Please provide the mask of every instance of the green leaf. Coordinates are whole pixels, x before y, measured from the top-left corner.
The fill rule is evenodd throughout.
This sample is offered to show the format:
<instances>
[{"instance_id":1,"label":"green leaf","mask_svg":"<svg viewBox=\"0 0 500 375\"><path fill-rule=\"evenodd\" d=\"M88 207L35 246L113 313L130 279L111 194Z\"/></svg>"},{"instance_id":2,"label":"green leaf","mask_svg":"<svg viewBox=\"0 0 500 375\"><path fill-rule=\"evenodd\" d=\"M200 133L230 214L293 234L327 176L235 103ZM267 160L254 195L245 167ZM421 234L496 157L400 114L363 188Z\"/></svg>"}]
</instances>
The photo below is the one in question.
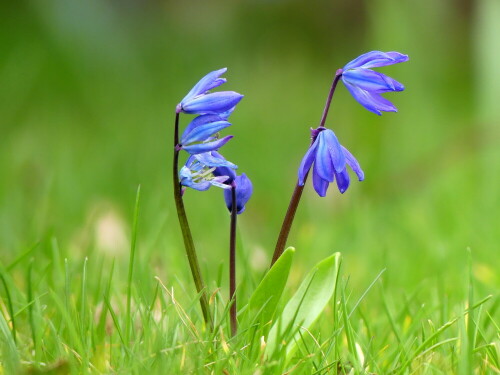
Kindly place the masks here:
<instances>
[{"instance_id":1,"label":"green leaf","mask_svg":"<svg viewBox=\"0 0 500 375\"><path fill-rule=\"evenodd\" d=\"M250 298L248 305L248 313L253 314L260 311L259 317L261 322L267 323L272 319L281 296L286 285L293 258L295 251L294 247L288 247L264 277Z\"/></svg>"},{"instance_id":2,"label":"green leaf","mask_svg":"<svg viewBox=\"0 0 500 375\"><path fill-rule=\"evenodd\" d=\"M314 322L316 321L335 292L341 257L340 253L336 253L331 256L318 263L315 267L306 277L297 291L285 307L281 316L271 329L268 339L266 350L267 355L272 356L277 351L285 350L288 357L295 350L297 341L300 340L300 333L305 329L309 329ZM277 345L285 345L280 347Z\"/></svg>"}]
</instances>

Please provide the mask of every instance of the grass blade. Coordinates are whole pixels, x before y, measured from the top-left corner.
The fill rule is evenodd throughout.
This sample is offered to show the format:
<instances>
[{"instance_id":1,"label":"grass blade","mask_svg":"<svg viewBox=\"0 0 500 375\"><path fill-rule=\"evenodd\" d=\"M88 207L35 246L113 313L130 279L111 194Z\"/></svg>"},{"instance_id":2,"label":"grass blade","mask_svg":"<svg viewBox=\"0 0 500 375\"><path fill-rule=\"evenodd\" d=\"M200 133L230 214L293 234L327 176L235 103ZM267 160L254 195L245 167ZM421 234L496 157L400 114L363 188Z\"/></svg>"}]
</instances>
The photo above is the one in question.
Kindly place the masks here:
<instances>
[{"instance_id":1,"label":"grass blade","mask_svg":"<svg viewBox=\"0 0 500 375\"><path fill-rule=\"evenodd\" d=\"M139 185L137 190L133 220L133 224L131 245L130 254L128 274L127 285L127 295L126 318L125 339L126 343L129 343L130 339L131 319L131 299L132 287L133 269L135 257L136 247L137 233L138 213L139 215L140 196L141 186Z\"/></svg>"}]
</instances>

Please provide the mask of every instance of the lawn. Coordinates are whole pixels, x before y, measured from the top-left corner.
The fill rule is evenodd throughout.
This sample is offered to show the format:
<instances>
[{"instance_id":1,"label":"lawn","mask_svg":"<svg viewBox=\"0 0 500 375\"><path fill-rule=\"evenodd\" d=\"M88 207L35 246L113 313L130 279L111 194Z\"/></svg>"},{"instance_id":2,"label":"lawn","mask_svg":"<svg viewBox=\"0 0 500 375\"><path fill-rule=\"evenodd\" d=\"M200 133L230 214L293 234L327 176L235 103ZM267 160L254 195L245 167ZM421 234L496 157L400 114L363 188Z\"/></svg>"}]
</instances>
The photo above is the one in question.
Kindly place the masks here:
<instances>
[{"instance_id":1,"label":"lawn","mask_svg":"<svg viewBox=\"0 0 500 375\"><path fill-rule=\"evenodd\" d=\"M226 2L165 2L31 1L0 4L0 354L0 374L289 374L500 374L499 216L500 132L500 79L498 42L500 7L495 0L395 2L388 0L310 3L303 0ZM228 253L230 217L220 189L214 187L204 193L187 189L184 199L216 328L205 324L188 263L174 203L171 172L175 106L204 73L228 66L224 88L245 94L231 118L233 126L223 132L236 136L224 148L224 155L252 179L254 190L245 212L238 217L236 270L239 331L231 337L228 308ZM317 126L335 71L358 55L371 50L400 51L411 56L408 62L378 69L405 84L405 92L386 94L399 111L376 116L357 103L343 86L337 89L327 123L364 168L365 181L354 180L343 195L332 186L325 197L318 197L310 181L306 186L288 241L287 263L267 289L284 287L271 325L254 303L259 284L267 274L278 233L297 179L297 170L310 141L310 128ZM312 290L325 294L316 302L309 299ZM295 316L302 324L285 324ZM190 120L181 116L181 128Z\"/></svg>"}]
</instances>

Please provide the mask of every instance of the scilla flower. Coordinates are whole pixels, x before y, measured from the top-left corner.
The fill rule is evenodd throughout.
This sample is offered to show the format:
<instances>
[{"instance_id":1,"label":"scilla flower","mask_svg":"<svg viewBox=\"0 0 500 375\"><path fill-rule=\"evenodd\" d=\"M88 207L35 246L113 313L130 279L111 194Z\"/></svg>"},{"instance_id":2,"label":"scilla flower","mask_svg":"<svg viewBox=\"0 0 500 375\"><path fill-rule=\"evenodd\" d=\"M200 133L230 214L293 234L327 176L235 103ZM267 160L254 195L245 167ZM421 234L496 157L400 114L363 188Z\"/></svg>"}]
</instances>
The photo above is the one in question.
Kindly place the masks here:
<instances>
[{"instance_id":1,"label":"scilla flower","mask_svg":"<svg viewBox=\"0 0 500 375\"><path fill-rule=\"evenodd\" d=\"M360 182L364 179L364 174L358 162L350 152L345 147L341 146L335 134L332 130L322 127L311 130L314 141L305 155L300 165L298 174L300 187L304 185L305 178L312 165L313 171L313 185L315 190L321 198L325 196L330 183L336 181L339 190L342 194L347 190L350 180L346 167L349 166L356 174Z\"/></svg>"},{"instance_id":2,"label":"scilla flower","mask_svg":"<svg viewBox=\"0 0 500 375\"><path fill-rule=\"evenodd\" d=\"M212 151L196 156L204 163L212 165L218 164L211 174L217 177L226 177L226 179L223 183L227 186L224 191L224 197L227 207L230 212L232 211L232 204L231 187L235 187L236 191L237 213L240 214L245 210L245 206L253 192L253 186L249 178L244 173L238 176L236 173L234 164L227 162L221 154L216 151Z\"/></svg>"},{"instance_id":3,"label":"scilla flower","mask_svg":"<svg viewBox=\"0 0 500 375\"><path fill-rule=\"evenodd\" d=\"M223 165L219 165L221 166L217 166L213 173L216 176L228 176L228 178L225 182L225 184L230 185L231 185L234 180L235 180L237 175L236 174L235 169L237 168L233 168L229 166ZM214 158L220 160L220 159L225 160L223 156L221 154L216 151L213 151L203 155L209 155Z\"/></svg>"},{"instance_id":4,"label":"scilla flower","mask_svg":"<svg viewBox=\"0 0 500 375\"><path fill-rule=\"evenodd\" d=\"M182 186L189 187L201 191L208 190L213 185L225 189L230 189L231 186L225 183L230 177L226 175L214 175L214 170L218 167L224 167L230 169L237 169L236 165L222 158L215 157L210 153L192 155L181 169L179 173L180 182Z\"/></svg>"},{"instance_id":5,"label":"scilla flower","mask_svg":"<svg viewBox=\"0 0 500 375\"><path fill-rule=\"evenodd\" d=\"M235 187L236 195L236 204L237 214L240 214L244 212L246 207L245 206L251 196L253 192L253 186L251 180L247 177L245 173L240 174L242 175L237 175L232 183ZM232 194L230 189L224 189L224 197L228 210L232 213ZM224 183L227 184L227 181Z\"/></svg>"},{"instance_id":6,"label":"scilla flower","mask_svg":"<svg viewBox=\"0 0 500 375\"><path fill-rule=\"evenodd\" d=\"M347 64L340 70L336 73L341 76L341 78L346 87L355 99L368 110L381 116L381 111L397 112L396 107L389 101L379 94L392 91L403 91L404 87L401 83L381 73L371 70L370 68L385 66L408 61L409 57L398 52L389 52L373 51L364 54L358 57Z\"/></svg>"},{"instance_id":7,"label":"scilla flower","mask_svg":"<svg viewBox=\"0 0 500 375\"><path fill-rule=\"evenodd\" d=\"M179 149L183 149L191 154L198 154L207 152L218 149L224 145L228 141L233 137L231 136L227 136L223 138L219 139L214 138L214 135L224 128L231 126L229 122L217 115L201 115L192 120L183 133L178 146Z\"/></svg>"},{"instance_id":8,"label":"scilla flower","mask_svg":"<svg viewBox=\"0 0 500 375\"><path fill-rule=\"evenodd\" d=\"M179 113L181 112L189 114L220 114L231 110L244 96L240 94L232 91L226 91L213 93L209 93L209 90L216 88L226 82L226 78L220 78L220 76L226 72L228 68L224 68L212 72L203 77L189 92L176 107L176 112Z\"/></svg>"}]
</instances>

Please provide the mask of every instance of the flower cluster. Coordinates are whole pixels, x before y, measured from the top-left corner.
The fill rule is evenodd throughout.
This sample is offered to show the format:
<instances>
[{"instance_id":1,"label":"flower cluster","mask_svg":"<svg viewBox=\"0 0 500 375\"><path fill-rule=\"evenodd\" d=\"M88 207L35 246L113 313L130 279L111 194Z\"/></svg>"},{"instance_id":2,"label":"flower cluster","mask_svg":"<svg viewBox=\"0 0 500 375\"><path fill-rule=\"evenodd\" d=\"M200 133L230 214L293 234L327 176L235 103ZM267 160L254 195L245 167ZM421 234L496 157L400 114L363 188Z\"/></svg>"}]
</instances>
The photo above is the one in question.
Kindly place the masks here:
<instances>
[{"instance_id":1,"label":"flower cluster","mask_svg":"<svg viewBox=\"0 0 500 375\"><path fill-rule=\"evenodd\" d=\"M240 176L236 172L237 166L223 157L219 151L233 136L230 135L220 138L218 133L231 126L228 119L243 96L232 91L209 92L225 83L227 79L220 77L228 70L224 68L207 74L195 85L176 107L175 128L174 134L175 144L173 164L174 180L174 196L187 256L200 301L204 319L208 326L213 329L214 324L192 237L183 203L182 195L188 187L202 192L213 186L221 187L226 205L231 214L229 232L229 306L231 336L237 334L236 273L236 253L237 215L243 213L253 192L253 184L244 172ZM311 129L312 142L302 160L298 172L298 180L280 231L272 259L271 266L277 261L284 252L288 237L307 178L312 169L312 181L314 189L319 196L324 197L331 183L335 182L340 193L346 192L350 184L349 166L360 182L364 180L364 172L356 159L339 141L333 130L326 128L326 120L336 87L341 80L357 102L368 110L378 115L384 112L397 112L396 107L381 95L388 92L404 90L404 86L394 79L371 69L407 61L409 56L396 52L371 51L358 57L336 72L319 125L316 129ZM198 115L187 125L179 140L179 117L181 113ZM178 169L179 153L183 150L190 155L180 171Z\"/></svg>"},{"instance_id":2,"label":"flower cluster","mask_svg":"<svg viewBox=\"0 0 500 375\"><path fill-rule=\"evenodd\" d=\"M219 132L232 124L227 120L244 95L231 91L225 91L212 93L209 91L225 83L226 79L220 77L228 70L224 68L212 72L203 77L189 92L176 107L176 113L198 114L186 127L176 147L177 151L184 150L191 155L179 172L180 182L182 186L201 191L207 190L212 186L222 187L225 191L224 196L228 210L232 211L231 192L231 187L235 187L238 213L242 212L253 191L251 182L245 174L239 176L235 174L236 165L227 160L217 151L234 136L229 135L219 139Z\"/></svg>"},{"instance_id":3,"label":"flower cluster","mask_svg":"<svg viewBox=\"0 0 500 375\"><path fill-rule=\"evenodd\" d=\"M381 111L396 112L396 107L389 101L381 96L382 93L394 91L403 91L404 87L401 83L381 73L371 70L370 68L385 66L408 61L408 56L397 52L391 52L371 51L356 58L337 71L334 84L330 93L330 100L333 95L337 82L340 78L348 90L357 101L371 112L381 115ZM302 187L312 166L313 186L319 196L324 197L330 184L335 181L340 192L344 193L349 186L350 180L346 166L350 167L355 173L360 181L364 180L364 173L355 157L344 147L340 144L334 132L322 126L312 130L312 143L302 160L298 173L298 185Z\"/></svg>"}]
</instances>

